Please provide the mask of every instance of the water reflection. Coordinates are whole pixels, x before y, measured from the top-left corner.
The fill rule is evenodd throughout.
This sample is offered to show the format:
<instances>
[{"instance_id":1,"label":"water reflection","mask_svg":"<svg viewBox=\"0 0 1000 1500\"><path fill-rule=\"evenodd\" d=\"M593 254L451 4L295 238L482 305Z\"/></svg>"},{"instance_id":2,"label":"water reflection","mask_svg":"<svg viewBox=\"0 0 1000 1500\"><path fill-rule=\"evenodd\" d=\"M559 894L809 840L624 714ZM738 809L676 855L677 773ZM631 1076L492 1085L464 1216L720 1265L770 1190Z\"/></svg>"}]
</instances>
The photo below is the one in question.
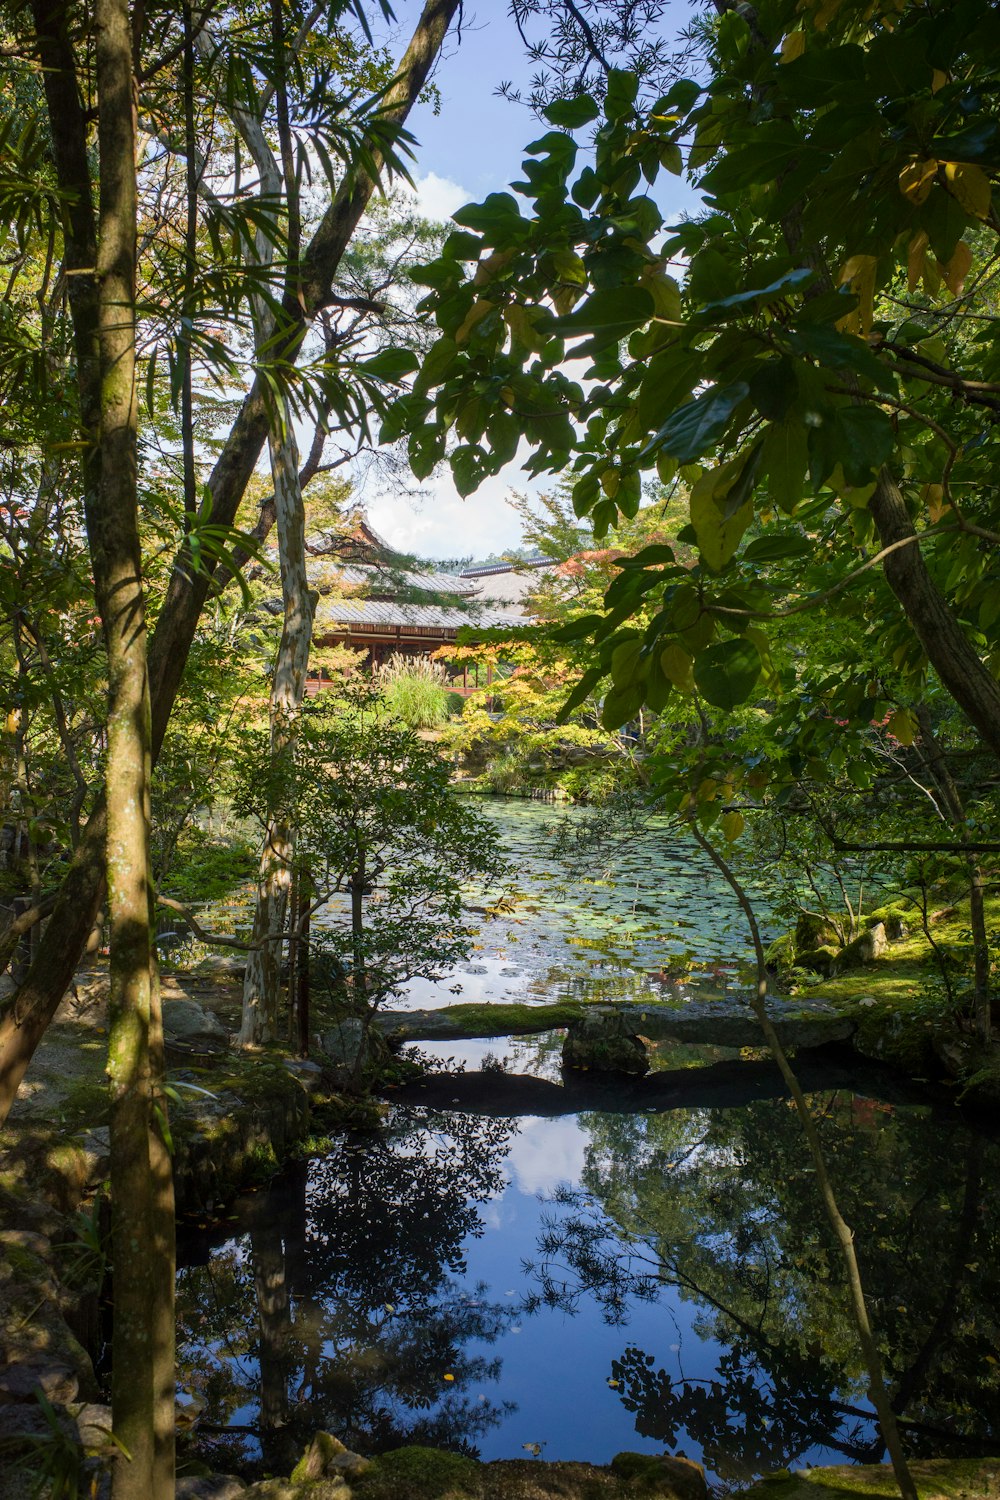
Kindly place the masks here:
<instances>
[{"instance_id":1,"label":"water reflection","mask_svg":"<svg viewBox=\"0 0 1000 1500\"><path fill-rule=\"evenodd\" d=\"M782 1100L737 1107L521 1120L518 1126L461 1114L398 1114L379 1140L347 1141L275 1195L258 1198L236 1239L194 1247L208 1264L190 1266L179 1276L181 1376L205 1395L211 1457L243 1453L277 1469L293 1461L311 1432L322 1426L364 1452L420 1441L493 1457L519 1457L528 1443L545 1443L544 1456L608 1461L620 1449L685 1451L730 1485L787 1464L878 1460L881 1455L842 1291L840 1259L822 1220L794 1115ZM810 1096L844 1209L857 1234L862 1265L911 1452L942 1453L994 1448L1000 1439L998 1146L923 1107L898 1108L840 1090Z\"/></svg>"}]
</instances>

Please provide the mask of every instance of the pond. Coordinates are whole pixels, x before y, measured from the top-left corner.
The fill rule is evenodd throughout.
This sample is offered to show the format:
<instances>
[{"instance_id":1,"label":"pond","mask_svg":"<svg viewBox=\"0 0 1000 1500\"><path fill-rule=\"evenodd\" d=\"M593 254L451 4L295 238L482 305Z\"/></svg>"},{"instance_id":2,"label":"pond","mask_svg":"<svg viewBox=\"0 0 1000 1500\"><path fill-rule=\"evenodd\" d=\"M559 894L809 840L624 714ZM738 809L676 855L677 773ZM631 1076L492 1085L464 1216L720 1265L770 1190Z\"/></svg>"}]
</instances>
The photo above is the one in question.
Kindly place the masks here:
<instances>
[{"instance_id":1,"label":"pond","mask_svg":"<svg viewBox=\"0 0 1000 1500\"><path fill-rule=\"evenodd\" d=\"M316 1428L334 1431L358 1451L374 1453L415 1441L496 1457L578 1458L605 1463L620 1450L684 1453L701 1461L724 1488L785 1465L881 1459L843 1296L839 1256L825 1229L795 1116L780 1098L740 1106L507 1120L397 1107L381 1136L352 1139L240 1206L230 1230L188 1233L179 1280L179 1379L203 1403L201 1445L214 1463L288 1468ZM912 1452L938 1454L995 1451L1000 1435L1000 1216L996 1199L1000 1146L934 1110L831 1087L810 1095L846 1215L857 1230L859 1253Z\"/></svg>"},{"instance_id":2,"label":"pond","mask_svg":"<svg viewBox=\"0 0 1000 1500\"><path fill-rule=\"evenodd\" d=\"M553 857L560 832L582 832L592 815L584 809L523 800L468 795L470 806L496 823L512 866L512 910L479 926L469 960L440 981L412 980L397 1008L434 1008L459 1001L545 1003L561 999L633 1000L644 1003L691 994L702 998L721 997L746 982L750 944L745 922L728 887L695 844L682 839L666 818L655 818L605 851L572 849L564 858ZM765 892L756 891L762 926L771 936ZM327 920L342 910L336 901L328 909Z\"/></svg>"},{"instance_id":3,"label":"pond","mask_svg":"<svg viewBox=\"0 0 1000 1500\"><path fill-rule=\"evenodd\" d=\"M198 1444L216 1466L287 1472L318 1427L367 1454L417 1442L495 1457L608 1460L621 1450L683 1453L704 1463L722 1492L781 1466L882 1459L845 1303L840 1260L823 1218L797 1120L770 1065L715 1050L660 1046L643 1109L594 1081L531 1114L496 1102L521 1096L515 1075L559 1081L559 1035L421 1048L445 1073L429 1106L398 1101L380 1134L349 1139L239 1206L229 1226L185 1230L178 1286L180 1380L199 1412ZM1000 1438L1000 1145L881 1074L803 1058L803 1074L847 1220L857 1229L859 1255L911 1452L937 1454L995 1451ZM554 863L550 851L563 809L489 799L478 804L499 822L516 867L519 890L512 914L482 925L473 957L436 985L414 985L404 1003L422 1007L463 1000L720 997L745 983L746 933L727 889L701 858L654 824L610 863ZM461 1085L446 1069L477 1070Z\"/></svg>"}]
</instances>

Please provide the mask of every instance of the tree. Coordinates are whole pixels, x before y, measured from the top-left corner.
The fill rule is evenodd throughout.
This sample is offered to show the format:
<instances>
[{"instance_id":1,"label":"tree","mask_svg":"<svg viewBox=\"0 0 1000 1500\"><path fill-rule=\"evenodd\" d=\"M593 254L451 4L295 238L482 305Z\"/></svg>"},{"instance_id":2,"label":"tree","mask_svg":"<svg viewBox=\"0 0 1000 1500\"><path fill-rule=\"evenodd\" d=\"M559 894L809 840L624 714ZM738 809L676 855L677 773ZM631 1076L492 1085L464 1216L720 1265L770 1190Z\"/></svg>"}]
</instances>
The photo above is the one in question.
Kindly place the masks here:
<instances>
[{"instance_id":1,"label":"tree","mask_svg":"<svg viewBox=\"0 0 1000 1500\"><path fill-rule=\"evenodd\" d=\"M399 400L384 435L407 433L415 473L444 458L450 428L461 438L447 458L464 494L508 461L520 436L529 442L531 472L574 470L574 507L593 518L597 535L639 507L644 474L680 475L690 488L688 529L678 535L700 551L695 570L662 553L632 563L608 591L604 619L594 621L600 674L614 678L614 714L624 719L644 701L654 708L676 687L665 664L684 651L707 703L724 709L751 696L766 665L766 624L777 614L809 607L801 587L837 598L872 567L881 567L895 600L889 635L918 697L929 664L986 744L1000 751L1000 692L995 677L996 524L991 413L998 402L991 274L995 122L984 102L1000 58L996 16L977 0L926 6L897 18L854 5L798 8L786 0L751 9L725 7L704 29L708 80L680 79L650 108L638 106L639 76L611 69L603 101L584 93L545 108L550 129L529 146L521 197L499 194L461 210L441 256L420 273L440 335L412 392ZM686 166L710 203L706 214L661 233L662 215L641 184L682 169ZM644 598L660 605L647 632L635 634L630 619ZM593 153L582 156L571 133L595 121ZM688 267L682 286L669 272L676 260ZM785 564L761 581L763 560ZM697 621L703 640L682 640ZM582 360L582 382L567 372Z\"/></svg>"},{"instance_id":2,"label":"tree","mask_svg":"<svg viewBox=\"0 0 1000 1500\"><path fill-rule=\"evenodd\" d=\"M293 751L263 774L258 755L247 761L237 802L240 811L265 821L269 805L294 806L299 826L293 860L287 871L320 919L311 926L311 951L337 982L347 1010L368 1025L377 1008L413 978L437 979L470 952L474 934L464 926L463 906L470 883L492 887L503 878L505 867L495 826L463 804L450 786L450 768L437 749L391 718L375 688L361 682L338 695L327 691L303 709Z\"/></svg>"},{"instance_id":3,"label":"tree","mask_svg":"<svg viewBox=\"0 0 1000 1500\"><path fill-rule=\"evenodd\" d=\"M167 544L176 550L148 649L153 757L157 756L212 580L232 545L232 524L266 439L269 420L269 370L258 370L217 453L197 522ZM437 55L456 6L455 0L429 0L391 83L372 106L361 110L348 133L350 168L331 188L328 202L301 258L299 302L281 308L281 336L269 352L272 364L291 371L313 321L337 303L335 284L339 265L377 185L377 179ZM59 203L52 233L61 254L76 325L87 314L86 279L77 274L94 265L90 232L91 164L87 152L87 113L82 104L91 79L80 74L62 10L38 6L33 29L17 36L25 56L42 55L57 187L39 190L35 163L31 202ZM104 888L105 806L99 802L91 812L53 905L53 917L14 1005L0 1021L0 1115L5 1116L34 1050L69 983L97 913ZM210 332L220 312L245 309L247 290L256 288L244 252L255 236L239 204L229 212L223 203L206 229L213 259L207 275L199 281L207 309L198 329L202 346L216 354L226 345ZM145 95L156 86L161 111L173 116L178 90L168 81L184 50L173 13L151 19L138 42ZM400 376L400 363L375 357L356 363L352 384L335 386L351 404L364 392L375 396ZM79 404L76 413L91 453L90 423L95 403L86 382L94 365L83 333L77 327ZM256 94L256 77L238 62L233 71Z\"/></svg>"}]
</instances>

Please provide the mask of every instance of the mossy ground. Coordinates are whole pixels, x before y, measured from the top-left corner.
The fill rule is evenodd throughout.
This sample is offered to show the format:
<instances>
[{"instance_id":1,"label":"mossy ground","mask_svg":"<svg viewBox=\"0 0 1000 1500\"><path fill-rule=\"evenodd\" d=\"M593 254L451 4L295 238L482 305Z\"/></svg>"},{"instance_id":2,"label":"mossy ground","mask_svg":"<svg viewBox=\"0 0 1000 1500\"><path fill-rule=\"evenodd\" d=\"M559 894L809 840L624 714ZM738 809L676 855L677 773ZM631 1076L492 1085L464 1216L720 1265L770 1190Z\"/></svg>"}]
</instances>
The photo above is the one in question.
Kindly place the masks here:
<instances>
[{"instance_id":1,"label":"mossy ground","mask_svg":"<svg viewBox=\"0 0 1000 1500\"><path fill-rule=\"evenodd\" d=\"M785 1471L765 1478L744 1493L743 1500L858 1500L859 1495L894 1500L900 1493L890 1466L840 1466L789 1473ZM996 1500L1000 1493L1000 1461L993 1459L935 1459L915 1462L910 1467L920 1500Z\"/></svg>"},{"instance_id":2,"label":"mossy ground","mask_svg":"<svg viewBox=\"0 0 1000 1500\"><path fill-rule=\"evenodd\" d=\"M582 1014L582 1006L576 1002L557 1002L552 1004L536 1005L509 1003L459 1004L445 1007L434 1013L455 1028L452 1034L456 1037L484 1037L531 1034L567 1026Z\"/></svg>"}]
</instances>

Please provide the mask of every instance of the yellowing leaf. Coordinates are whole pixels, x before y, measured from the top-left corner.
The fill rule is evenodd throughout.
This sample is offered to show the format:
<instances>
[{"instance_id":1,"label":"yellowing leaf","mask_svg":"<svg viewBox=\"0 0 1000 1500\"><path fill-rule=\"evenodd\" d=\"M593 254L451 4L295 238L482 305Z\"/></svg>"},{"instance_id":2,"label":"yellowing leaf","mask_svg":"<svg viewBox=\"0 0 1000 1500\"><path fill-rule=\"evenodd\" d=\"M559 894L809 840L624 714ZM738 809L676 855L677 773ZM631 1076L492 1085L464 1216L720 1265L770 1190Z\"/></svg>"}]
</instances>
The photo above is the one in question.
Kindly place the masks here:
<instances>
[{"instance_id":1,"label":"yellowing leaf","mask_svg":"<svg viewBox=\"0 0 1000 1500\"><path fill-rule=\"evenodd\" d=\"M916 736L916 725L912 715L908 710L900 709L893 714L888 721L887 727L890 734L894 736L901 745L908 746L912 745Z\"/></svg>"},{"instance_id":2,"label":"yellowing leaf","mask_svg":"<svg viewBox=\"0 0 1000 1500\"><path fill-rule=\"evenodd\" d=\"M723 814L720 820L720 826L727 841L731 843L737 840L744 830L745 820L740 812L732 810Z\"/></svg>"},{"instance_id":3,"label":"yellowing leaf","mask_svg":"<svg viewBox=\"0 0 1000 1500\"><path fill-rule=\"evenodd\" d=\"M781 63L785 64L794 61L804 53L806 46L806 37L804 31L796 30L788 33L784 38L781 45Z\"/></svg>"},{"instance_id":4,"label":"yellowing leaf","mask_svg":"<svg viewBox=\"0 0 1000 1500\"><path fill-rule=\"evenodd\" d=\"M991 201L991 186L988 178L980 168L972 164L957 162L944 162L945 181L949 189L964 210L975 217L983 219L988 215Z\"/></svg>"},{"instance_id":5,"label":"yellowing leaf","mask_svg":"<svg viewBox=\"0 0 1000 1500\"><path fill-rule=\"evenodd\" d=\"M931 88L932 94L936 94L948 81L948 74L939 69L935 68L932 71L932 79Z\"/></svg>"},{"instance_id":6,"label":"yellowing leaf","mask_svg":"<svg viewBox=\"0 0 1000 1500\"><path fill-rule=\"evenodd\" d=\"M693 662L691 656L676 643L671 643L664 648L660 655L660 667L664 675L678 691L690 696L694 694Z\"/></svg>"},{"instance_id":7,"label":"yellowing leaf","mask_svg":"<svg viewBox=\"0 0 1000 1500\"><path fill-rule=\"evenodd\" d=\"M937 172L939 163L935 158L925 159L914 157L899 173L899 185L901 193L914 204L922 204L930 194Z\"/></svg>"},{"instance_id":8,"label":"yellowing leaf","mask_svg":"<svg viewBox=\"0 0 1000 1500\"><path fill-rule=\"evenodd\" d=\"M722 507L731 490L741 479L746 463L746 454L742 453L726 463L705 473L689 491L689 504L691 523L697 535L699 549L707 566L714 571L720 571L734 555L744 533L753 520L754 512L752 495L730 515L725 516Z\"/></svg>"},{"instance_id":9,"label":"yellowing leaf","mask_svg":"<svg viewBox=\"0 0 1000 1500\"><path fill-rule=\"evenodd\" d=\"M455 1378L454 1374L450 1372L446 1372L443 1376L444 1381L449 1382L454 1382Z\"/></svg>"},{"instance_id":10,"label":"yellowing leaf","mask_svg":"<svg viewBox=\"0 0 1000 1500\"><path fill-rule=\"evenodd\" d=\"M855 315L850 314L839 322L837 327L849 331L856 331L865 336L870 332L873 320L875 279L877 264L876 257L865 254L850 256L841 269L838 280L841 285L848 283L860 301ZM855 318L858 324L856 329L847 327Z\"/></svg>"},{"instance_id":11,"label":"yellowing leaf","mask_svg":"<svg viewBox=\"0 0 1000 1500\"><path fill-rule=\"evenodd\" d=\"M908 246L907 267L908 290L911 294L916 290L924 270L929 240L927 232L923 229L919 229L912 236Z\"/></svg>"},{"instance_id":12,"label":"yellowing leaf","mask_svg":"<svg viewBox=\"0 0 1000 1500\"><path fill-rule=\"evenodd\" d=\"M921 501L927 506L929 517L932 523L937 523L950 507L945 501L945 492L942 484L928 483L923 488L921 495Z\"/></svg>"},{"instance_id":13,"label":"yellowing leaf","mask_svg":"<svg viewBox=\"0 0 1000 1500\"><path fill-rule=\"evenodd\" d=\"M561 281L585 287L587 280L587 272L582 258L574 251L566 249L553 251L553 263Z\"/></svg>"},{"instance_id":14,"label":"yellowing leaf","mask_svg":"<svg viewBox=\"0 0 1000 1500\"><path fill-rule=\"evenodd\" d=\"M473 304L465 318L454 334L454 340L456 344L460 345L466 341L478 323L484 319L495 307L494 303L486 299L479 299Z\"/></svg>"},{"instance_id":15,"label":"yellowing leaf","mask_svg":"<svg viewBox=\"0 0 1000 1500\"><path fill-rule=\"evenodd\" d=\"M946 265L940 265L941 273L946 284L953 295L957 297L961 294L967 276L972 264L972 250L964 240L958 242L952 257Z\"/></svg>"}]
</instances>

